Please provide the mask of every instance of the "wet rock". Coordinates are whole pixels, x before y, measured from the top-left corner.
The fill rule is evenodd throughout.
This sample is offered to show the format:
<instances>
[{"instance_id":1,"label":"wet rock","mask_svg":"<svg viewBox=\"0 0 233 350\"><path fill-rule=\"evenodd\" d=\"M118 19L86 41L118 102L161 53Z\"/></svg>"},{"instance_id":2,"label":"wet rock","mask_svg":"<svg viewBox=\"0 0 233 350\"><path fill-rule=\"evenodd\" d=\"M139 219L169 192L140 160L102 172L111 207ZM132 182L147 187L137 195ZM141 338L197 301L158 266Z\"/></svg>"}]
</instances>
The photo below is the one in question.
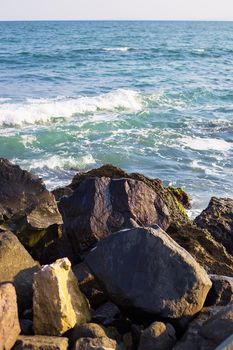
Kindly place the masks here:
<instances>
[{"instance_id":1,"label":"wet rock","mask_svg":"<svg viewBox=\"0 0 233 350\"><path fill-rule=\"evenodd\" d=\"M72 267L72 269L75 275L78 280L79 287L82 292L87 298L90 303L90 304L94 309L98 307L107 301L107 296L102 287L101 287L96 279L88 267L84 262L81 263L76 265Z\"/></svg>"},{"instance_id":2,"label":"wet rock","mask_svg":"<svg viewBox=\"0 0 233 350\"><path fill-rule=\"evenodd\" d=\"M64 334L67 330L72 329L75 325L85 323L90 320L90 314L88 301L79 289L77 281L71 269L71 265L68 258L58 260L53 264L44 266L41 270L34 275L34 282L33 287L34 291L33 300L33 321L35 334L46 335L55 335L55 336Z\"/></svg>"},{"instance_id":3,"label":"wet rock","mask_svg":"<svg viewBox=\"0 0 233 350\"><path fill-rule=\"evenodd\" d=\"M25 309L30 307L32 304L32 291L33 275L38 269L38 265L32 258L22 245L14 234L8 231L0 232L0 283L5 282L13 282L16 289L17 296L17 300L20 313Z\"/></svg>"},{"instance_id":4,"label":"wet rock","mask_svg":"<svg viewBox=\"0 0 233 350\"><path fill-rule=\"evenodd\" d=\"M0 284L0 350L9 350L13 347L20 332L20 328L18 316L17 303L16 294L14 286L10 282L5 284Z\"/></svg>"},{"instance_id":5,"label":"wet rock","mask_svg":"<svg viewBox=\"0 0 233 350\"><path fill-rule=\"evenodd\" d=\"M226 339L233 334L233 303L231 303L226 306L217 306L203 309L203 310L198 316L190 325L186 333L176 345L173 350L198 350L202 349L207 350L213 350Z\"/></svg>"},{"instance_id":6,"label":"wet rock","mask_svg":"<svg viewBox=\"0 0 233 350\"><path fill-rule=\"evenodd\" d=\"M207 294L212 284L206 272L192 257L189 253L182 248L163 231L159 227L156 229L146 229L142 228L120 231L99 241L96 248L91 251L86 258L86 262L93 273L101 282L106 289L111 299L119 306L126 308L134 308L166 318L178 318L182 316L190 316L200 311L203 305Z\"/></svg>"},{"instance_id":7,"label":"wet rock","mask_svg":"<svg viewBox=\"0 0 233 350\"><path fill-rule=\"evenodd\" d=\"M14 350L67 350L68 348L68 338L63 337L47 336L43 336L37 335L35 336L19 336L17 341L13 349Z\"/></svg>"},{"instance_id":8,"label":"wet rock","mask_svg":"<svg viewBox=\"0 0 233 350\"><path fill-rule=\"evenodd\" d=\"M211 275L209 276L212 282L212 287L207 297L205 305L208 306L214 305L218 305L221 306L226 305L231 302L233 302L233 278L231 277L215 275Z\"/></svg>"},{"instance_id":9,"label":"wet rock","mask_svg":"<svg viewBox=\"0 0 233 350\"><path fill-rule=\"evenodd\" d=\"M176 339L175 330L171 324L165 324L161 322L154 322L154 323L150 325L151 326L144 330L141 336L139 345L138 350L162 350L166 349L167 350L172 349L176 341Z\"/></svg>"},{"instance_id":10,"label":"wet rock","mask_svg":"<svg viewBox=\"0 0 233 350\"><path fill-rule=\"evenodd\" d=\"M170 225L170 218L168 210L162 199L149 187L141 181L129 179L111 179L106 177L96 178L88 178L83 181L69 198L65 197L60 201L59 207L63 216L65 230L73 245L76 255L82 257L89 249L95 245L98 240L112 233L124 228L132 227L132 219L138 224L148 226L156 224L165 229Z\"/></svg>"},{"instance_id":11,"label":"wet rock","mask_svg":"<svg viewBox=\"0 0 233 350\"><path fill-rule=\"evenodd\" d=\"M227 198L220 198L212 197L208 206L195 220L195 223L199 226L208 230L216 240L223 244L226 248L229 253L233 255L233 199Z\"/></svg>"},{"instance_id":12,"label":"wet rock","mask_svg":"<svg viewBox=\"0 0 233 350\"><path fill-rule=\"evenodd\" d=\"M60 226L62 219L57 207L54 196L46 189L41 179L22 169L18 166L11 163L7 160L2 158L0 160L0 225L2 230L10 230L16 234L23 245L36 256L36 250L48 244L61 235Z\"/></svg>"},{"instance_id":13,"label":"wet rock","mask_svg":"<svg viewBox=\"0 0 233 350\"><path fill-rule=\"evenodd\" d=\"M117 343L115 340L104 337L102 338L80 338L76 343L74 350L89 350L93 349L100 350L115 350L119 347L117 347Z\"/></svg>"},{"instance_id":14,"label":"wet rock","mask_svg":"<svg viewBox=\"0 0 233 350\"><path fill-rule=\"evenodd\" d=\"M167 232L176 242L190 253L201 266L203 266L208 273L221 275L232 276L233 278L233 261L232 257L226 250L222 244L216 241L213 237L208 231L197 226L191 223L185 225L178 228L172 225L168 228Z\"/></svg>"}]
</instances>

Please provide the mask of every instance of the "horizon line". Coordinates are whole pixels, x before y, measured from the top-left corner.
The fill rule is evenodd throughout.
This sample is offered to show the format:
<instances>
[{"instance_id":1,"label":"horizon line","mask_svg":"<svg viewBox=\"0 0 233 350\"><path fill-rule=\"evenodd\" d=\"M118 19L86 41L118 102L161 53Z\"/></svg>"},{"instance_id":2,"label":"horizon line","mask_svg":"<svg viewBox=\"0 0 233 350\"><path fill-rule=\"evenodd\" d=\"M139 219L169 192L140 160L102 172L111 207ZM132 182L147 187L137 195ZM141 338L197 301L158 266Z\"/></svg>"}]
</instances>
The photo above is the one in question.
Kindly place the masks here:
<instances>
[{"instance_id":1,"label":"horizon line","mask_svg":"<svg viewBox=\"0 0 233 350\"><path fill-rule=\"evenodd\" d=\"M113 21L118 22L122 22L127 21L131 22L135 21L140 22L233 22L233 19L220 19L212 18L214 19L209 18L211 19L0 19L0 22L47 22L45 21L54 22L52 21L61 22L86 22L102 22L100 21L109 22Z\"/></svg>"}]
</instances>

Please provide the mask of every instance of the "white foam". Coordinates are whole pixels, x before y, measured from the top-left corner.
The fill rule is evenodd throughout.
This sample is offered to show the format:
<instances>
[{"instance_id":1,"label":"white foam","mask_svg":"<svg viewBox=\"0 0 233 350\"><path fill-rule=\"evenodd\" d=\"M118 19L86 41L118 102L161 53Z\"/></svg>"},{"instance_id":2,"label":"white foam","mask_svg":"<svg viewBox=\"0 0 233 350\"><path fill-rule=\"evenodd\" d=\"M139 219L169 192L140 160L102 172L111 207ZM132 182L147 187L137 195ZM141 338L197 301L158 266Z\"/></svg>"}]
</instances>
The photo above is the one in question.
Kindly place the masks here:
<instances>
[{"instance_id":1,"label":"white foam","mask_svg":"<svg viewBox=\"0 0 233 350\"><path fill-rule=\"evenodd\" d=\"M197 54L201 54L205 52L205 49L201 48L195 48L197 49L193 49L193 53Z\"/></svg>"},{"instance_id":2,"label":"white foam","mask_svg":"<svg viewBox=\"0 0 233 350\"><path fill-rule=\"evenodd\" d=\"M183 137L181 141L185 146L194 150L200 150L200 151L204 150L223 151L221 152L230 150L233 146L233 144L221 139L209 138L202 138L198 137L194 138L190 137Z\"/></svg>"},{"instance_id":3,"label":"white foam","mask_svg":"<svg viewBox=\"0 0 233 350\"><path fill-rule=\"evenodd\" d=\"M0 125L14 125L16 126L47 123L55 119L69 119L78 114L93 113L99 111L114 111L122 109L132 112L136 112L142 110L142 100L140 94L136 91L123 89L119 89L114 91L92 97L79 97L75 99L68 98L44 99L30 99L20 103L6 103L0 104Z\"/></svg>"},{"instance_id":4,"label":"white foam","mask_svg":"<svg viewBox=\"0 0 233 350\"><path fill-rule=\"evenodd\" d=\"M130 48L128 47L115 47L111 48L103 48L104 51L108 51L110 52L112 51L125 52L129 51Z\"/></svg>"},{"instance_id":5,"label":"white foam","mask_svg":"<svg viewBox=\"0 0 233 350\"><path fill-rule=\"evenodd\" d=\"M21 141L20 141L24 146L26 148L31 148L32 144L37 141L37 140L36 136L32 135L22 135L21 137Z\"/></svg>"},{"instance_id":6,"label":"white foam","mask_svg":"<svg viewBox=\"0 0 233 350\"><path fill-rule=\"evenodd\" d=\"M68 156L62 156L58 155L48 156L47 158L36 160L38 159L34 159L30 160L30 164L28 164L27 169L31 171L32 170L40 169L59 170L83 169L87 166L90 165L94 165L96 162L92 155L90 154L89 154L84 156L75 158L76 157Z\"/></svg>"}]
</instances>

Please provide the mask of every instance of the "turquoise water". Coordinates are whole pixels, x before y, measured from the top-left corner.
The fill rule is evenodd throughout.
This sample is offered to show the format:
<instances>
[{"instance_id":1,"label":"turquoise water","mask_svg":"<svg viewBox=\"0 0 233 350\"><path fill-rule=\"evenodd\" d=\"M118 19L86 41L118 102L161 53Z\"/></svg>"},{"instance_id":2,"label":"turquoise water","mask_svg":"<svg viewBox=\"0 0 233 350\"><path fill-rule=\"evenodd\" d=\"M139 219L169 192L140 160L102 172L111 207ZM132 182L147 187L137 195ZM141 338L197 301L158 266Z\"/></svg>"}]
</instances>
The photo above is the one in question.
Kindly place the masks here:
<instances>
[{"instance_id":1,"label":"turquoise water","mask_svg":"<svg viewBox=\"0 0 233 350\"><path fill-rule=\"evenodd\" d=\"M171 184L184 187L193 197L193 216L206 206L211 195L233 197L233 24L229 22L0 22L0 156L5 157L44 178L49 189L69 182L75 171L88 169L110 162L129 171L139 171L149 176L161 178L166 185Z\"/></svg>"}]
</instances>

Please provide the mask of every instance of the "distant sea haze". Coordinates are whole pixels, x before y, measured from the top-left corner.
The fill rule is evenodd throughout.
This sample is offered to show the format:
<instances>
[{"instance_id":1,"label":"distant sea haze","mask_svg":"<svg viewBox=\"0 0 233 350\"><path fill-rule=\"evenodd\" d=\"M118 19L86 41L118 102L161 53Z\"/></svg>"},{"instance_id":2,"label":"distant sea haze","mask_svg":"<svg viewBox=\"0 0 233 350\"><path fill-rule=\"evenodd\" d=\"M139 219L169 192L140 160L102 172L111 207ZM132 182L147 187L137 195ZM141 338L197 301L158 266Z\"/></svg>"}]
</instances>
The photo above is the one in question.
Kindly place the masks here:
<instances>
[{"instance_id":1,"label":"distant sea haze","mask_svg":"<svg viewBox=\"0 0 233 350\"><path fill-rule=\"evenodd\" d=\"M0 22L0 155L41 176L50 189L68 183L76 171L88 169L110 162L130 172L137 171L154 178L161 178L166 185L182 186L193 198L193 208L190 215L194 216L206 206L211 196L233 197L233 48L232 44L233 22L140 22L132 21L62 22Z\"/></svg>"}]
</instances>

